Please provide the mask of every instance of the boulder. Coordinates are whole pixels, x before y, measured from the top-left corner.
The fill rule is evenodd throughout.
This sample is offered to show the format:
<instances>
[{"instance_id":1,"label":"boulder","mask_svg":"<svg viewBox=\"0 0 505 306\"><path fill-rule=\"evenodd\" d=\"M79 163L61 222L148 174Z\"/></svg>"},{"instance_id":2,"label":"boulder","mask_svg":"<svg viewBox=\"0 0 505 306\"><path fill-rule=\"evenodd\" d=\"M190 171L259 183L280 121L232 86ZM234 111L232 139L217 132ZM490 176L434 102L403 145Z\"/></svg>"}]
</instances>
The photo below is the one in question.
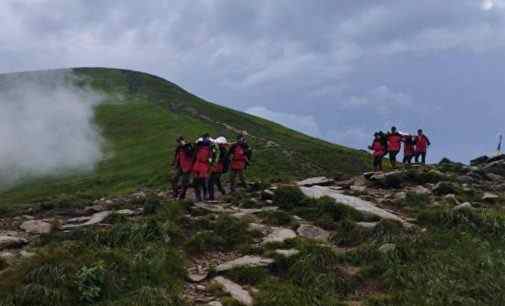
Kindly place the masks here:
<instances>
[{"instance_id":1,"label":"boulder","mask_svg":"<svg viewBox=\"0 0 505 306\"><path fill-rule=\"evenodd\" d=\"M316 226L307 224L304 224L299 226L297 230L297 234L302 237L313 240L323 241L327 241L330 237L330 233L321 228L320 228Z\"/></svg>"},{"instance_id":2,"label":"boulder","mask_svg":"<svg viewBox=\"0 0 505 306\"><path fill-rule=\"evenodd\" d=\"M454 211L458 211L464 209L471 209L475 208L470 204L472 203L466 202L465 203L458 205L451 209Z\"/></svg>"},{"instance_id":3,"label":"boulder","mask_svg":"<svg viewBox=\"0 0 505 306\"><path fill-rule=\"evenodd\" d=\"M433 188L433 193L437 195L444 195L454 193L452 194L456 193L457 189L455 185L449 182L438 182Z\"/></svg>"},{"instance_id":4,"label":"boulder","mask_svg":"<svg viewBox=\"0 0 505 306\"><path fill-rule=\"evenodd\" d=\"M452 194L448 194L444 196L444 200L448 203L455 205L458 205L459 203L458 199L457 199L456 195Z\"/></svg>"},{"instance_id":5,"label":"boulder","mask_svg":"<svg viewBox=\"0 0 505 306\"><path fill-rule=\"evenodd\" d=\"M380 222L356 222L355 225L364 229L371 230L375 228L379 223Z\"/></svg>"},{"instance_id":6,"label":"boulder","mask_svg":"<svg viewBox=\"0 0 505 306\"><path fill-rule=\"evenodd\" d=\"M498 161L504 161L505 159L505 154L500 154L498 155L493 157L488 160L487 162L490 163Z\"/></svg>"},{"instance_id":7,"label":"boulder","mask_svg":"<svg viewBox=\"0 0 505 306\"><path fill-rule=\"evenodd\" d=\"M271 232L268 236L264 238L262 243L264 244L271 243L281 243L287 240L296 238L298 236L297 235L293 230L285 228L273 227Z\"/></svg>"},{"instance_id":8,"label":"boulder","mask_svg":"<svg viewBox=\"0 0 505 306\"><path fill-rule=\"evenodd\" d=\"M503 176L492 173L487 173L486 176L492 181L498 182L499 181L504 181L505 179Z\"/></svg>"},{"instance_id":9,"label":"boulder","mask_svg":"<svg viewBox=\"0 0 505 306\"><path fill-rule=\"evenodd\" d=\"M26 239L17 237L9 236L0 236L0 250L16 248L17 248L21 247L29 242Z\"/></svg>"},{"instance_id":10,"label":"boulder","mask_svg":"<svg viewBox=\"0 0 505 306\"><path fill-rule=\"evenodd\" d=\"M230 295L234 299L240 303L247 306L252 306L254 301L252 297L248 291L244 290L241 286L237 284L232 281L220 276L213 278L213 282L221 286L222 290Z\"/></svg>"},{"instance_id":11,"label":"boulder","mask_svg":"<svg viewBox=\"0 0 505 306\"><path fill-rule=\"evenodd\" d=\"M297 185L300 186L309 187L317 185L321 186L325 186L332 185L334 182L334 180L326 177L312 177L314 178L310 178L297 182Z\"/></svg>"},{"instance_id":12,"label":"boulder","mask_svg":"<svg viewBox=\"0 0 505 306\"><path fill-rule=\"evenodd\" d=\"M311 187L301 187L302 192L308 197L313 198L320 198L326 196L333 198L336 202L336 205L343 205L348 206L355 209L360 212L366 217L370 217L370 216L393 220L403 223L405 222L402 218L390 212L376 206L374 203L363 200L357 197L342 194L338 192L334 191L327 187L317 186Z\"/></svg>"},{"instance_id":13,"label":"boulder","mask_svg":"<svg viewBox=\"0 0 505 306\"><path fill-rule=\"evenodd\" d=\"M474 180L475 179L471 176L469 175L461 175L456 177L456 181L463 184L466 183L468 184L473 182Z\"/></svg>"},{"instance_id":14,"label":"boulder","mask_svg":"<svg viewBox=\"0 0 505 306\"><path fill-rule=\"evenodd\" d=\"M271 265L274 261L269 258L265 258L257 256L244 256L233 260L219 265L214 269L219 273L237 268L246 267L265 267Z\"/></svg>"},{"instance_id":15,"label":"boulder","mask_svg":"<svg viewBox=\"0 0 505 306\"><path fill-rule=\"evenodd\" d=\"M187 275L187 279L191 282L195 283L199 283L207 279L208 275L207 273L200 274L192 273L188 273Z\"/></svg>"},{"instance_id":16,"label":"boulder","mask_svg":"<svg viewBox=\"0 0 505 306\"><path fill-rule=\"evenodd\" d=\"M366 191L367 189L367 187L365 186L356 185L352 185L351 187L350 185L350 190L357 192L361 192L361 193Z\"/></svg>"},{"instance_id":17,"label":"boulder","mask_svg":"<svg viewBox=\"0 0 505 306\"><path fill-rule=\"evenodd\" d=\"M421 185L419 185L414 188L413 192L417 194L424 194L428 195L432 193L431 190Z\"/></svg>"},{"instance_id":18,"label":"boulder","mask_svg":"<svg viewBox=\"0 0 505 306\"><path fill-rule=\"evenodd\" d=\"M272 200L274 198L274 194L276 194L271 190L267 189L263 191L262 190L261 197L264 200Z\"/></svg>"},{"instance_id":19,"label":"boulder","mask_svg":"<svg viewBox=\"0 0 505 306\"><path fill-rule=\"evenodd\" d=\"M53 230L53 226L51 223L45 222L41 220L30 220L22 223L20 226L21 229L28 233L35 234L48 234L52 232Z\"/></svg>"},{"instance_id":20,"label":"boulder","mask_svg":"<svg viewBox=\"0 0 505 306\"><path fill-rule=\"evenodd\" d=\"M484 164L488 162L489 158L489 157L485 155L476 158L470 161L470 163L472 166L476 166Z\"/></svg>"},{"instance_id":21,"label":"boulder","mask_svg":"<svg viewBox=\"0 0 505 306\"><path fill-rule=\"evenodd\" d=\"M223 304L221 302L217 301L214 301L210 302L206 305L211 306L223 306Z\"/></svg>"},{"instance_id":22,"label":"boulder","mask_svg":"<svg viewBox=\"0 0 505 306\"><path fill-rule=\"evenodd\" d=\"M385 188L400 188L402 184L406 177L405 172L401 171L390 171L392 172L382 173L376 174L370 177L370 180L375 183Z\"/></svg>"}]
</instances>

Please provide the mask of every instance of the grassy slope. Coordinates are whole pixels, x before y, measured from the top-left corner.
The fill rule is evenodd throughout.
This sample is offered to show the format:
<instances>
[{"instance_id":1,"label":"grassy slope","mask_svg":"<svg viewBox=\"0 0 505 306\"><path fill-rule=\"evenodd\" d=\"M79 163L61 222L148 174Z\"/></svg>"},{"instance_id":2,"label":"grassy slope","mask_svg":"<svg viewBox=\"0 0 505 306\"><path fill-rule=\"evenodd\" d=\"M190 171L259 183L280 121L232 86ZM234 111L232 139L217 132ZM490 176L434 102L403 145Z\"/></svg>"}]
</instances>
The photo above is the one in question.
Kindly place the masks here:
<instances>
[{"instance_id":1,"label":"grassy slope","mask_svg":"<svg viewBox=\"0 0 505 306\"><path fill-rule=\"evenodd\" d=\"M217 121L242 130L246 130L253 136L250 141L255 149L254 162L248 173L251 178L265 180L284 180L315 175L335 175L340 172L352 174L365 170L368 164L368 157L363 153L309 137L271 122L217 105L198 98L172 83L157 77L143 73L124 70L99 68L79 68L72 70L95 89L104 92L108 98L104 103L99 105L96 110L96 121L107 141L107 153L110 157L99 163L96 173L78 174L57 178L32 180L1 194L0 205L35 202L58 197L67 197L94 198L104 195L131 191L143 186L150 187L158 187L166 185L170 174L169 165L175 144L173 139L182 134L192 139L206 130L214 135L224 135L232 139L235 134ZM281 147L272 147L267 145L268 140L277 143ZM37 72L43 74L50 72Z\"/></svg>"}]
</instances>

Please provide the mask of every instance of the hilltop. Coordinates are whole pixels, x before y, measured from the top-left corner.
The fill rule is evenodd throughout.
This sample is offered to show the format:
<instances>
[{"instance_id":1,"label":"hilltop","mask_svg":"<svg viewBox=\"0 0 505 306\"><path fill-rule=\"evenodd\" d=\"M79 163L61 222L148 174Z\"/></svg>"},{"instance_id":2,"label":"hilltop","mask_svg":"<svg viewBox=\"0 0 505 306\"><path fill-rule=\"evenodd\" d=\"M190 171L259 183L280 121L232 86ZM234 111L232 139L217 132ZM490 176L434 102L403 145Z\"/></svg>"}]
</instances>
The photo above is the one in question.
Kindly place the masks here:
<instances>
[{"instance_id":1,"label":"hilltop","mask_svg":"<svg viewBox=\"0 0 505 306\"><path fill-rule=\"evenodd\" d=\"M193 140L203 132L225 136L233 140L238 131L246 130L255 151L254 162L248 174L251 179L267 182L284 181L315 175L335 176L360 173L368 168L368 155L362 152L316 139L289 129L278 124L203 100L180 87L160 77L136 71L104 68L76 68L0 75L0 89L6 81L15 82L27 75L36 80L46 80L70 73L77 76L74 81L77 86L88 87L104 96L104 101L95 107L95 122L105 140L107 150L105 159L99 162L95 171L24 180L22 184L1 193L0 207L5 208L10 205L52 202L73 202L84 199L92 200L104 196L131 192L144 188L166 188L170 172L169 164L175 147L175 138L182 134Z\"/></svg>"}]
</instances>

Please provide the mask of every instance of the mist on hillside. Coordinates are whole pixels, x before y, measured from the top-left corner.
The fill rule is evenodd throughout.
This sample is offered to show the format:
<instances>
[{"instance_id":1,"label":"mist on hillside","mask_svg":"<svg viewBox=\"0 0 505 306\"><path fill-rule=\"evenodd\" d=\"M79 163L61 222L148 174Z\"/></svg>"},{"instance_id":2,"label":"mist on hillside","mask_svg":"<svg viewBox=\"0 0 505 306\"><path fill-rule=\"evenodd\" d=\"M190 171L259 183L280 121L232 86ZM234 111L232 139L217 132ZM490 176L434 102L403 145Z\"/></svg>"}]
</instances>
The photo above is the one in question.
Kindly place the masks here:
<instances>
[{"instance_id":1,"label":"mist on hillside","mask_svg":"<svg viewBox=\"0 0 505 306\"><path fill-rule=\"evenodd\" d=\"M98 130L94 123L94 107L104 98L90 89L76 85L77 77L70 72L56 71L51 73L29 73L5 75L0 76L0 189L4 189L25 179L46 176L57 176L70 171L92 171L102 156L102 139Z\"/></svg>"}]
</instances>

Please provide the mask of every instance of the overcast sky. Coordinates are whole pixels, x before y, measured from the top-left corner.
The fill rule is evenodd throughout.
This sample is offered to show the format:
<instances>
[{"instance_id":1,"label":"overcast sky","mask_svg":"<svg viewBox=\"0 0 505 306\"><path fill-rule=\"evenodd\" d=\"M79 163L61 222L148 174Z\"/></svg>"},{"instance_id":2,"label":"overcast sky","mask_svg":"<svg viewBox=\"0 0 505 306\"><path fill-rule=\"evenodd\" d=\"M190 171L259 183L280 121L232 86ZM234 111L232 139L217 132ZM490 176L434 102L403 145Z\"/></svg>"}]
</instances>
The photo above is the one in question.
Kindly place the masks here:
<instances>
[{"instance_id":1,"label":"overcast sky","mask_svg":"<svg viewBox=\"0 0 505 306\"><path fill-rule=\"evenodd\" d=\"M412 132L421 126L432 139L431 161L437 161L444 156L464 162L477 155L495 151L498 132L504 132L505 102L505 0L447 0L397 1L341 0L337 1L271 0L187 1L139 0L71 0L1 0L0 5L0 72L82 66L100 66L136 69L159 75L210 101L266 117L307 133L334 142L358 148L366 148L374 131L396 125L401 131Z\"/></svg>"}]
</instances>

